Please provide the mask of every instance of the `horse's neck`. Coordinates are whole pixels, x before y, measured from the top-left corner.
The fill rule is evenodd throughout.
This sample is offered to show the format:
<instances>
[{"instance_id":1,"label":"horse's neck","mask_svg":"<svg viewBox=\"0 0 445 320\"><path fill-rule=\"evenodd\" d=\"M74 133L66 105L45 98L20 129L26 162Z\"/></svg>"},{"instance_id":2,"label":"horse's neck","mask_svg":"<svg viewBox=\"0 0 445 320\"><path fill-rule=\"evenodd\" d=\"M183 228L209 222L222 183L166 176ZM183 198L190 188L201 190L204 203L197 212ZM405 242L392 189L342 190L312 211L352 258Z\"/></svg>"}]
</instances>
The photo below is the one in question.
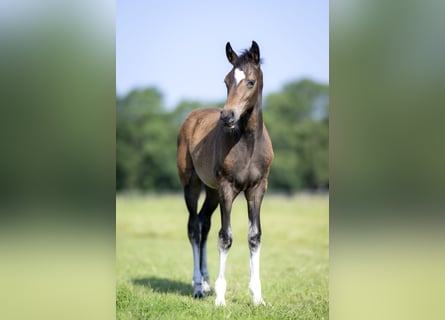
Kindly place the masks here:
<instances>
[{"instance_id":1,"label":"horse's neck","mask_svg":"<svg viewBox=\"0 0 445 320\"><path fill-rule=\"evenodd\" d=\"M246 131L247 131L254 134L256 139L261 138L261 137L263 133L263 118L261 102L261 96L260 98L255 106L254 106L252 111L246 124Z\"/></svg>"}]
</instances>

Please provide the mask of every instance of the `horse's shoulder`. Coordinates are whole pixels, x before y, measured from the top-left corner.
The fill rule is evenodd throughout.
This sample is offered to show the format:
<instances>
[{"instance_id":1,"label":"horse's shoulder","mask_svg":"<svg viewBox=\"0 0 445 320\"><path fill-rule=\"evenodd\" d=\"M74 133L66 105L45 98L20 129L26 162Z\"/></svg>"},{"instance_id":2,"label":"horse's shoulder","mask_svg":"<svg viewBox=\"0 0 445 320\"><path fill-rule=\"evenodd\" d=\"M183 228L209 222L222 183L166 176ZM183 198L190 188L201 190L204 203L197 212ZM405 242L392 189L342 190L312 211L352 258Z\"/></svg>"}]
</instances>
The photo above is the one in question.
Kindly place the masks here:
<instances>
[{"instance_id":1,"label":"horse's shoulder","mask_svg":"<svg viewBox=\"0 0 445 320\"><path fill-rule=\"evenodd\" d=\"M198 119L203 118L207 116L210 116L219 115L222 109L214 107L212 108L201 108L193 110L188 117L189 118L194 118Z\"/></svg>"}]
</instances>

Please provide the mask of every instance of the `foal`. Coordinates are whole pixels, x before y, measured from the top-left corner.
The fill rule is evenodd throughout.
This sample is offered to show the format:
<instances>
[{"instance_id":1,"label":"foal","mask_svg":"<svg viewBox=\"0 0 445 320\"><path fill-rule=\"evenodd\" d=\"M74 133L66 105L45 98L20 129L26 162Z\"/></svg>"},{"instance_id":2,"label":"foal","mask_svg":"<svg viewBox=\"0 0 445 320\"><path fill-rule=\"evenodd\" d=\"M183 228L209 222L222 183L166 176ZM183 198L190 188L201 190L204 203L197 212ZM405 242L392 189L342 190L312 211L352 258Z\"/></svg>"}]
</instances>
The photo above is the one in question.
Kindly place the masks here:
<instances>
[{"instance_id":1,"label":"foal","mask_svg":"<svg viewBox=\"0 0 445 320\"><path fill-rule=\"evenodd\" d=\"M272 143L263 122L262 105L263 76L260 66L260 54L258 45L254 40L250 49L239 56L233 51L229 42L226 45L226 56L233 67L224 79L227 89L227 100L223 109L213 108L194 110L183 123L178 135L177 165L179 175L184 191L186 205L189 212L188 235L193 251L194 263L193 282L195 298L201 298L210 291L206 249L206 243L211 221L211 216L219 203L221 212L221 227L218 238L219 260L219 273L215 283L216 305L225 305L226 280L224 276L227 256L232 243L232 234L230 221L232 204L236 196L243 191L248 205L248 216L249 220L248 241L250 252L250 280L249 287L255 305L264 304L262 297L259 270L261 239L260 208L267 185L269 170L273 157ZM203 184L206 192L206 197L201 210L197 213L198 200Z\"/></svg>"}]
</instances>

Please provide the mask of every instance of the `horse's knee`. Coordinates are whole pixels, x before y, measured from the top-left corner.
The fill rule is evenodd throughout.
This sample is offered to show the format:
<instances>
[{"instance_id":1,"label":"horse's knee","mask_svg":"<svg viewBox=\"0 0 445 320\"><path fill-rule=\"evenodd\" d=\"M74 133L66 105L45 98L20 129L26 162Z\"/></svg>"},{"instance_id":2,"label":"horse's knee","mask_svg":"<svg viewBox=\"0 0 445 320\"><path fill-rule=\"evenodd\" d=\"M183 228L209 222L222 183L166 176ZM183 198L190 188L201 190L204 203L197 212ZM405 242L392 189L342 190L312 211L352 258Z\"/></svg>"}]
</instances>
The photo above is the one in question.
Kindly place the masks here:
<instances>
[{"instance_id":1,"label":"horse's knee","mask_svg":"<svg viewBox=\"0 0 445 320\"><path fill-rule=\"evenodd\" d=\"M232 237L232 233L230 229L228 230L222 230L222 229L219 231L218 244L219 249L224 250L229 250L232 244L233 239Z\"/></svg>"},{"instance_id":2,"label":"horse's knee","mask_svg":"<svg viewBox=\"0 0 445 320\"><path fill-rule=\"evenodd\" d=\"M250 250L254 250L254 251L260 246L261 242L261 231L256 228L250 228L248 234L248 241Z\"/></svg>"}]
</instances>

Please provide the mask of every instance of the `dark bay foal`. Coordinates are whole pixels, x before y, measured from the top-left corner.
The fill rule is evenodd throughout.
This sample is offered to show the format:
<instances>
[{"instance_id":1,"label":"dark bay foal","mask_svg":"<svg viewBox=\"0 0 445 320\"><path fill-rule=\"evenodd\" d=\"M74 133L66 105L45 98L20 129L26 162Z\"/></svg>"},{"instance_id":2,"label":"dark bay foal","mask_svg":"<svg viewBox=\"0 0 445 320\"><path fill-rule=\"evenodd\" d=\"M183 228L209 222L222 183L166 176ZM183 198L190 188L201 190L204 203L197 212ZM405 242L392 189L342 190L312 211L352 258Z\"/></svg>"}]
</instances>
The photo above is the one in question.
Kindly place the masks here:
<instances>
[{"instance_id":1,"label":"dark bay foal","mask_svg":"<svg viewBox=\"0 0 445 320\"><path fill-rule=\"evenodd\" d=\"M232 243L232 234L230 221L232 204L238 194L243 191L247 201L249 222L248 241L250 252L250 280L249 287L255 305L264 304L262 296L259 270L261 241L260 207L267 187L267 180L273 156L272 144L263 121L262 102L263 77L260 65L260 52L257 43L253 41L250 49L239 56L232 50L230 43L226 43L226 55L233 67L224 80L227 87L227 100L223 109L213 108L195 110L185 120L178 135L177 165L180 178L184 191L186 205L189 212L188 235L193 251L194 263L193 282L195 298L200 298L210 292L209 273L207 266L206 243L211 221L211 216L219 203L221 212L221 227L218 238L219 258L219 273L215 283L216 305L225 305L226 280L224 276L227 256ZM206 198L198 214L198 198L204 186Z\"/></svg>"}]
</instances>

